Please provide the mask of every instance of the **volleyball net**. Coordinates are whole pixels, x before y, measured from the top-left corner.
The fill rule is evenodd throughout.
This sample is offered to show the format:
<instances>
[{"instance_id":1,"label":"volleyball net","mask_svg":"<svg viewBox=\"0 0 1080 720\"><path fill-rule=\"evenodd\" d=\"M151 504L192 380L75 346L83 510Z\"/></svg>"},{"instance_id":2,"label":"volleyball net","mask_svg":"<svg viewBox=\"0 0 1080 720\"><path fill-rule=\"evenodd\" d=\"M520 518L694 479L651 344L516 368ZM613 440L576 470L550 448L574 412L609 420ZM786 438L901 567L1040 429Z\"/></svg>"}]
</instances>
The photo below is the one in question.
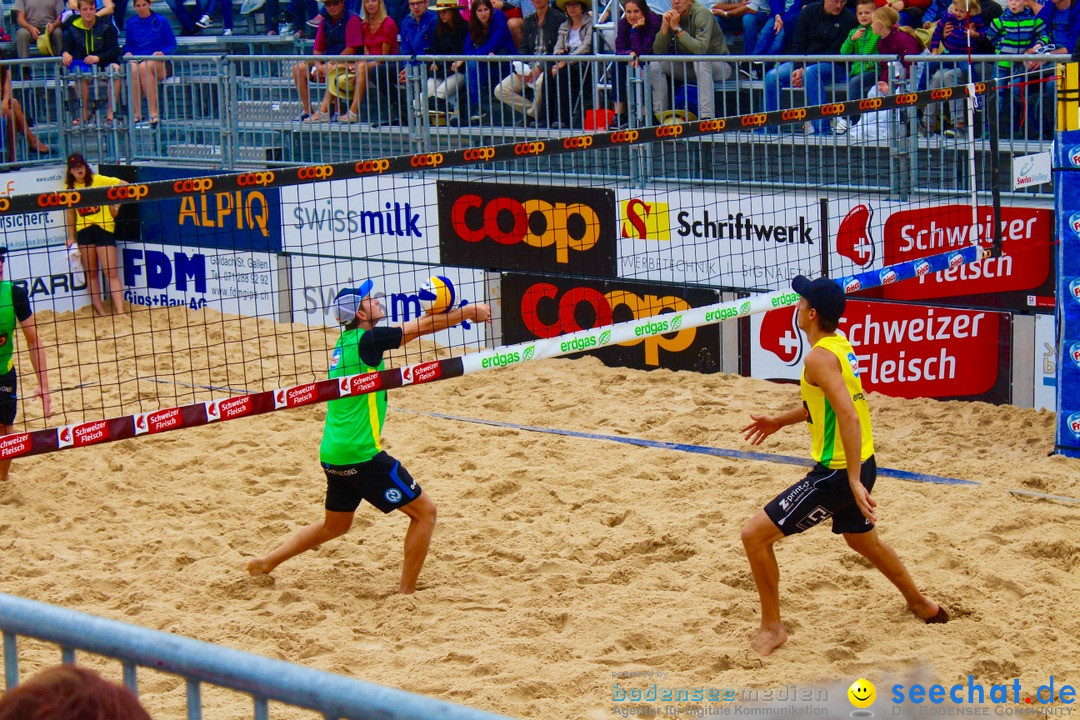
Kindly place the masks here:
<instances>
[{"instance_id":1,"label":"volleyball net","mask_svg":"<svg viewBox=\"0 0 1080 720\"><path fill-rule=\"evenodd\" d=\"M761 128L781 128L850 112L843 103L648 128L476 145L430 153L224 175L152 167L94 167L100 175L123 177L129 185L70 190L43 171L24 181L42 190L0 199L0 223L8 252L3 278L26 289L49 369L53 416L45 419L30 392L36 385L24 335L17 325L9 336L22 389L16 432L0 441L0 457L8 458L150 434L559 356L591 351L607 363L715 372L723 368L719 323L793 305L792 277L829 274L852 292L872 293L928 281L995 256L1001 247L1002 209L995 194L979 191L969 139L955 138L933 161L949 165L949 182L897 196L890 187L854 188L821 175L858 162L897 158L892 141L853 153L842 145L804 142L797 151L816 160L774 182L722 180L726 153L746 153ZM452 308L483 301L493 306L492 324L461 324L390 354L388 371L327 381L328 360L339 330L331 309L337 292L372 278L392 323L408 322L423 313L426 283L435 275L452 288ZM118 205L118 276L125 302L101 318L90 307L85 269L74 268L64 246L69 217L106 205ZM880 113L897 138L911 126L906 115L962 88L874 98L865 115ZM787 143L764 143L747 173L768 173L771 161L796 152ZM645 163L659 169L685 165L686 172L654 172L650 183L636 185L626 170Z\"/></svg>"}]
</instances>

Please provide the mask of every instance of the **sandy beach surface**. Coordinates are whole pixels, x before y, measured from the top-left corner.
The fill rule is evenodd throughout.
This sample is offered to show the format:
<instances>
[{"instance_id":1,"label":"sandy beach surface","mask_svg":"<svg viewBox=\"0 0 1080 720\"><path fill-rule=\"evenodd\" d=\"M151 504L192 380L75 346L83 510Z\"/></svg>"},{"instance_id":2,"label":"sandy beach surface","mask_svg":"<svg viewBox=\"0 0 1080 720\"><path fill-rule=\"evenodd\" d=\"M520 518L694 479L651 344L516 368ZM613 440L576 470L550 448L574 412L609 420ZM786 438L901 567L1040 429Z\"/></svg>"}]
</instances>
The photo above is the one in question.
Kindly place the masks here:
<instances>
[{"instance_id":1,"label":"sandy beach surface","mask_svg":"<svg viewBox=\"0 0 1080 720\"><path fill-rule=\"evenodd\" d=\"M778 412L797 404L798 388L734 376L619 369L587 359L547 361L391 392L384 441L439 506L439 525L415 596L396 595L406 517L361 506L351 533L256 579L246 575L244 562L321 516L325 480L317 462L325 405L17 460L0 492L0 591L522 718L605 718L616 708L613 685L771 689L922 672L942 683L1019 681L1032 689L1047 682L1080 684L1080 504L1014 495L1012 489L1080 498L1080 461L1052 455L1054 416L1044 412L974 403L870 397L879 466L979 483L955 485L878 478L880 535L896 549L923 590L951 612L952 622L930 627L912 617L895 588L824 526L780 543L781 601L791 639L768 659L748 648L758 621L758 600L740 541L740 527L759 507L806 472L795 465L620 443L618 437L806 458L810 439L803 427L790 427L753 449L739 433L752 411ZM97 402L111 416L209 397L178 382L264 389L322 377L336 332L229 320L174 309L136 312L123 333L80 310L75 318L39 318L58 388L84 384L55 401L74 418ZM146 670L140 672L142 699L157 719L184 717L183 679ZM251 718L250 698L206 687L204 718ZM23 640L23 675L58 661L60 651ZM315 717L308 713L274 707L273 718ZM55 350L55 335L70 336L73 322L77 341ZM119 679L119 663L89 660ZM650 676L614 679L615 672L652 672ZM21 378L30 374L24 353L20 353ZM236 354L244 343L262 356ZM554 434L510 425L575 432Z\"/></svg>"}]
</instances>

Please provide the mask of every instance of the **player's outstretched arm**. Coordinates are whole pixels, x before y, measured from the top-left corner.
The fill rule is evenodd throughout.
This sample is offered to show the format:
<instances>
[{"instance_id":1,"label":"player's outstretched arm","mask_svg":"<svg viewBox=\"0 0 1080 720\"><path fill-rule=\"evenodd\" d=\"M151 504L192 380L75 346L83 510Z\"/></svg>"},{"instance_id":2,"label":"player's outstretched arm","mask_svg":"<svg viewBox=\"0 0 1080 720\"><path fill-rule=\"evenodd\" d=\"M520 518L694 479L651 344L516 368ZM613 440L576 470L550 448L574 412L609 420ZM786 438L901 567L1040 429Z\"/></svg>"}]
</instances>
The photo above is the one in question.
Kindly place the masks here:
<instances>
[{"instance_id":1,"label":"player's outstretched arm","mask_svg":"<svg viewBox=\"0 0 1080 720\"><path fill-rule=\"evenodd\" d=\"M453 309L444 313L424 314L417 318L406 322L401 326L403 334L402 344L410 342L422 336L434 333L459 324L464 321L477 322L488 322L491 316L491 308L485 303L476 303Z\"/></svg>"},{"instance_id":2,"label":"player's outstretched arm","mask_svg":"<svg viewBox=\"0 0 1080 720\"><path fill-rule=\"evenodd\" d=\"M752 423L742 428L744 438L753 445L759 445L769 436L782 428L805 420L805 411L799 406L781 414L772 416L751 414Z\"/></svg>"}]
</instances>

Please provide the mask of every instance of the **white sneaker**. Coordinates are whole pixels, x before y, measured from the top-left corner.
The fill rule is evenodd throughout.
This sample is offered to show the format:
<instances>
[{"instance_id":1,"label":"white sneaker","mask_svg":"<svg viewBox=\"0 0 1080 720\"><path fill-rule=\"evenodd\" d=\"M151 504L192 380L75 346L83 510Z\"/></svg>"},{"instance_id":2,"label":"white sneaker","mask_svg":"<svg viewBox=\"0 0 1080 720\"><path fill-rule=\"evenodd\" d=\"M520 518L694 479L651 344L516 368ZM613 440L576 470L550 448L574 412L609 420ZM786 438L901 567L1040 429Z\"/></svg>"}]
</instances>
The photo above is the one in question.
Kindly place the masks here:
<instances>
[{"instance_id":1,"label":"white sneaker","mask_svg":"<svg viewBox=\"0 0 1080 720\"><path fill-rule=\"evenodd\" d=\"M222 36L230 36L233 34L233 30L231 28L227 28L222 31Z\"/></svg>"},{"instance_id":2,"label":"white sneaker","mask_svg":"<svg viewBox=\"0 0 1080 720\"><path fill-rule=\"evenodd\" d=\"M212 23L212 20L209 15L204 14L196 23L197 26L204 29L210 27Z\"/></svg>"},{"instance_id":3,"label":"white sneaker","mask_svg":"<svg viewBox=\"0 0 1080 720\"><path fill-rule=\"evenodd\" d=\"M833 130L835 135L842 135L846 133L849 128L849 124L846 118L841 117L837 119Z\"/></svg>"},{"instance_id":4,"label":"white sneaker","mask_svg":"<svg viewBox=\"0 0 1080 720\"><path fill-rule=\"evenodd\" d=\"M314 28L318 28L323 20L322 15L317 15L307 21L307 25Z\"/></svg>"}]
</instances>

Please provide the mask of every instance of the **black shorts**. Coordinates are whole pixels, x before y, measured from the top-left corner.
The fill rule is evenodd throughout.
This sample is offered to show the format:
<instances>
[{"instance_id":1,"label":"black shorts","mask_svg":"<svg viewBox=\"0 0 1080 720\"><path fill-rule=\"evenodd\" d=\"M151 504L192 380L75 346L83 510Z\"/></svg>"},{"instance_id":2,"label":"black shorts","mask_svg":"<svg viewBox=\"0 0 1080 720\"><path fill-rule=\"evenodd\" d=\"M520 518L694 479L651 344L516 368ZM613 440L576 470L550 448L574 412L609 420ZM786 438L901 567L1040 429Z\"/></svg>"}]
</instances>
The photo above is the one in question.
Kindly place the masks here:
<instances>
[{"instance_id":1,"label":"black shorts","mask_svg":"<svg viewBox=\"0 0 1080 720\"><path fill-rule=\"evenodd\" d=\"M861 513L850 488L846 469L830 469L817 463L804 479L794 484L771 501L764 508L767 515L786 536L802 532L831 517L833 534L869 532L874 526ZM869 492L873 490L876 478L876 459L873 455L861 465L861 482Z\"/></svg>"},{"instance_id":2,"label":"black shorts","mask_svg":"<svg viewBox=\"0 0 1080 720\"><path fill-rule=\"evenodd\" d=\"M100 226L95 224L86 227L77 231L76 236L76 241L79 246L84 246L107 247L117 245L115 234L109 232Z\"/></svg>"},{"instance_id":3,"label":"black shorts","mask_svg":"<svg viewBox=\"0 0 1080 720\"><path fill-rule=\"evenodd\" d=\"M421 495L422 490L406 469L396 460L385 452L380 452L368 462L342 466L322 463L327 479L325 510L337 512L354 512L362 500L366 500L384 513L389 513L406 505Z\"/></svg>"},{"instance_id":4,"label":"black shorts","mask_svg":"<svg viewBox=\"0 0 1080 720\"><path fill-rule=\"evenodd\" d=\"M14 367L8 372L0 375L0 424L8 426L12 426L16 417L17 407L17 392L18 388L17 375Z\"/></svg>"}]
</instances>

